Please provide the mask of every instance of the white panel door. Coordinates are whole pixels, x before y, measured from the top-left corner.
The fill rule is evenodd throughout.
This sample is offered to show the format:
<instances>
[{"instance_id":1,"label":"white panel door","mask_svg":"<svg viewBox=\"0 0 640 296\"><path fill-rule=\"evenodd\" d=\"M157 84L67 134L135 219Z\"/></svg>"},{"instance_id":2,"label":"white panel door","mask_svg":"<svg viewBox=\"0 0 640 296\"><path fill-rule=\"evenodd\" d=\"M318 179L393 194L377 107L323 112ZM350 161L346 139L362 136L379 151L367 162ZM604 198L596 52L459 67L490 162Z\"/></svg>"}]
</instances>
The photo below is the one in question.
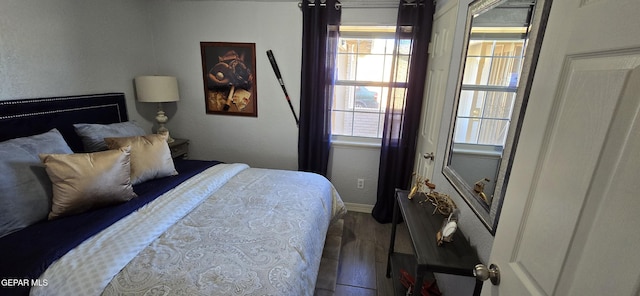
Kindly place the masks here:
<instances>
[{"instance_id":1,"label":"white panel door","mask_svg":"<svg viewBox=\"0 0 640 296\"><path fill-rule=\"evenodd\" d=\"M486 281L482 295L639 295L640 291L640 187L640 0L554 0L515 158L489 263L495 263L500 268L501 282L497 287Z\"/></svg>"},{"instance_id":2,"label":"white panel door","mask_svg":"<svg viewBox=\"0 0 640 296\"><path fill-rule=\"evenodd\" d=\"M415 162L415 171L421 176L432 179L434 167L434 161L435 157L429 157L435 154L437 148L439 132L444 101L444 96L447 85L447 79L449 72L453 42L453 38L455 30L458 1L449 1L443 8L436 12L434 18L428 64L427 77L424 96L422 115Z\"/></svg>"}]
</instances>

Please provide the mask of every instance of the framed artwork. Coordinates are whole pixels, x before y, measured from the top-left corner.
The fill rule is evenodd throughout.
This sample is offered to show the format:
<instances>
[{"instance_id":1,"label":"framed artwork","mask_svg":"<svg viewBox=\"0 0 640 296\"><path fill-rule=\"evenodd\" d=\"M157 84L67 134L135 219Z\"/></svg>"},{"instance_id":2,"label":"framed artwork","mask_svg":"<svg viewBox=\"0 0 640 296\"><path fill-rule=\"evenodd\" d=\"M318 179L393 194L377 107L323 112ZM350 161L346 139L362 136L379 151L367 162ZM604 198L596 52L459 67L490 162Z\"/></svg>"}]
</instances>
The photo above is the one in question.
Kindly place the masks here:
<instances>
[{"instance_id":1,"label":"framed artwork","mask_svg":"<svg viewBox=\"0 0 640 296\"><path fill-rule=\"evenodd\" d=\"M200 42L203 74L206 114L236 115L257 117L256 67L255 43Z\"/></svg>"}]
</instances>

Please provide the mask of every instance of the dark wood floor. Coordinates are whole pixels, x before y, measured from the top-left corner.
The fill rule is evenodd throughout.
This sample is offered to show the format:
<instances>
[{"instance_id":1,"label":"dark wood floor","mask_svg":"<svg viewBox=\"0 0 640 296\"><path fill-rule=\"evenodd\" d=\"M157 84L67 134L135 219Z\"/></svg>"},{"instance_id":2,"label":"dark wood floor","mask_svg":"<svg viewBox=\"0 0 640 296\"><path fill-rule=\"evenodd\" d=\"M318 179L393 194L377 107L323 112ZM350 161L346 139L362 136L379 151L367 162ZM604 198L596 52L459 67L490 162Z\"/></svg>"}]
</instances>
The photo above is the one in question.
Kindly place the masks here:
<instances>
[{"instance_id":1,"label":"dark wood floor","mask_svg":"<svg viewBox=\"0 0 640 296\"><path fill-rule=\"evenodd\" d=\"M335 293L336 296L382 295L386 296L393 295L392 280L385 277L388 250L391 231L391 224L380 224L372 218L371 214L354 212L348 212L344 218L344 226L338 270L338 275ZM412 253L411 242L405 224L398 224L395 248L396 252Z\"/></svg>"}]
</instances>

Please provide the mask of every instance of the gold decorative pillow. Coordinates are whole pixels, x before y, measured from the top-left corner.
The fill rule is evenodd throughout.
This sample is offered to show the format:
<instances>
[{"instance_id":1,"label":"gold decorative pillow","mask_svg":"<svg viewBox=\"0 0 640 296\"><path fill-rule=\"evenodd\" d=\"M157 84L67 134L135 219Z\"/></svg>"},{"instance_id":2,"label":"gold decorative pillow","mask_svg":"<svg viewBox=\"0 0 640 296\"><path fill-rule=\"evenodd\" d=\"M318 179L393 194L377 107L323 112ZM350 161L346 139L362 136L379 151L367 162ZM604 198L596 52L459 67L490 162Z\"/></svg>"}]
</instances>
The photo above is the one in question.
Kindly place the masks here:
<instances>
[{"instance_id":1,"label":"gold decorative pillow","mask_svg":"<svg viewBox=\"0 0 640 296\"><path fill-rule=\"evenodd\" d=\"M131 146L131 181L134 185L149 180L162 177L177 175L178 173L175 169L170 149L166 141L166 135L151 134L153 135L129 137L113 138L106 138L104 139L109 149L116 149L127 146Z\"/></svg>"},{"instance_id":2,"label":"gold decorative pillow","mask_svg":"<svg viewBox=\"0 0 640 296\"><path fill-rule=\"evenodd\" d=\"M130 147L125 147L120 149L91 153L65 154L40 154L39 156L45 167L53 186L52 208L48 216L48 220L81 213L89 210L127 201L137 196L134 192L130 180Z\"/></svg>"}]
</instances>

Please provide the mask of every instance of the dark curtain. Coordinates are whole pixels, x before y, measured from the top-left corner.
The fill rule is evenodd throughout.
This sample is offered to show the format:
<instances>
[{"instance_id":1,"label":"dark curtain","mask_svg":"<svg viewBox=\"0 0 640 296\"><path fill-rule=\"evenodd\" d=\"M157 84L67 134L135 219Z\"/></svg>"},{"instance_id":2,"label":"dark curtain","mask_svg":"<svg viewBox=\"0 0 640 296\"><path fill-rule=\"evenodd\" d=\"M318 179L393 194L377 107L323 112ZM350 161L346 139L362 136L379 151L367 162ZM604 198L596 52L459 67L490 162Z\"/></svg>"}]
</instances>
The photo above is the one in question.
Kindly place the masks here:
<instances>
[{"instance_id":1,"label":"dark curtain","mask_svg":"<svg viewBox=\"0 0 640 296\"><path fill-rule=\"evenodd\" d=\"M315 1L301 1L301 7L303 14L303 33L300 108L298 152L298 170L312 172L326 176L330 149L331 128L330 124L331 116L330 112L333 95L333 87L335 79L335 65L338 40L338 35L341 12L338 0L317 0Z\"/></svg>"},{"instance_id":2,"label":"dark curtain","mask_svg":"<svg viewBox=\"0 0 640 296\"><path fill-rule=\"evenodd\" d=\"M380 223L389 223L392 219L395 188L408 189L411 183L411 178L413 170L427 68L428 51L435 8L432 0L401 0L399 6L396 33L396 47L394 53L394 68L392 77L395 87L391 87L385 118L381 151L378 182L377 201L371 215Z\"/></svg>"}]
</instances>

